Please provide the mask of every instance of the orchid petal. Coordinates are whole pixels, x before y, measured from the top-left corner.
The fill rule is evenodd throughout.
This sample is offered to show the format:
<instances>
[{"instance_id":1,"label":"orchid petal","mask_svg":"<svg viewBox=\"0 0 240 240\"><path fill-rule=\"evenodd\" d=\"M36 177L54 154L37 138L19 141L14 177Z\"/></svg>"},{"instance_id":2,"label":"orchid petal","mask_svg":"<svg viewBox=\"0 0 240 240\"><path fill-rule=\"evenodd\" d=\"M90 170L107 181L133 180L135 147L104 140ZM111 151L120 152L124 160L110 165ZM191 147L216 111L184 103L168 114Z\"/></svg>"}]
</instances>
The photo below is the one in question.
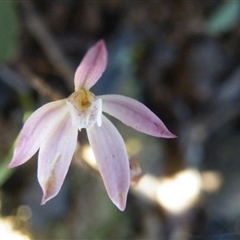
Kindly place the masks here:
<instances>
[{"instance_id":1,"label":"orchid petal","mask_svg":"<svg viewBox=\"0 0 240 240\"><path fill-rule=\"evenodd\" d=\"M172 138L177 137L169 131L161 120L149 109L141 103L135 100L128 97L117 95L103 95L97 97L102 98L103 102L103 111L122 121L125 125L129 126L141 132L157 137Z\"/></svg>"},{"instance_id":2,"label":"orchid petal","mask_svg":"<svg viewBox=\"0 0 240 240\"><path fill-rule=\"evenodd\" d=\"M78 113L76 109L71 102L67 101L66 102L71 118L72 122L72 125L76 128L78 128L79 124L78 119L79 118Z\"/></svg>"},{"instance_id":3,"label":"orchid petal","mask_svg":"<svg viewBox=\"0 0 240 240\"><path fill-rule=\"evenodd\" d=\"M27 120L24 125L21 131L17 142L12 160L8 167L15 167L24 163L30 159L37 151L41 145L43 141L47 138L47 136L51 131L53 127L57 124L59 118L63 115L62 108L64 108L65 100L59 100L44 105L33 113Z\"/></svg>"},{"instance_id":4,"label":"orchid petal","mask_svg":"<svg viewBox=\"0 0 240 240\"><path fill-rule=\"evenodd\" d=\"M71 117L69 111L67 106L63 111L65 112L65 116L62 116L61 118L54 128L53 128L51 133L41 146L39 151L38 168L38 180L42 188L43 192L42 204L44 204L50 199L57 195L60 190L64 180L67 173L76 147L78 130L72 123Z\"/></svg>"},{"instance_id":5,"label":"orchid petal","mask_svg":"<svg viewBox=\"0 0 240 240\"><path fill-rule=\"evenodd\" d=\"M106 68L107 62L107 51L104 40L99 40L94 46L90 48L84 57L77 69L75 73L74 80L75 87L75 91L79 90L81 88L85 88L88 90L97 82L102 75Z\"/></svg>"},{"instance_id":6,"label":"orchid petal","mask_svg":"<svg viewBox=\"0 0 240 240\"><path fill-rule=\"evenodd\" d=\"M87 129L88 138L96 158L99 170L102 177L108 194L110 198L117 207L122 211L125 209L127 196L130 184L130 173L128 157L126 151L124 142L121 136L118 131L112 123L104 116L102 116L102 125L103 126L99 127L95 124L92 128Z\"/></svg>"}]
</instances>

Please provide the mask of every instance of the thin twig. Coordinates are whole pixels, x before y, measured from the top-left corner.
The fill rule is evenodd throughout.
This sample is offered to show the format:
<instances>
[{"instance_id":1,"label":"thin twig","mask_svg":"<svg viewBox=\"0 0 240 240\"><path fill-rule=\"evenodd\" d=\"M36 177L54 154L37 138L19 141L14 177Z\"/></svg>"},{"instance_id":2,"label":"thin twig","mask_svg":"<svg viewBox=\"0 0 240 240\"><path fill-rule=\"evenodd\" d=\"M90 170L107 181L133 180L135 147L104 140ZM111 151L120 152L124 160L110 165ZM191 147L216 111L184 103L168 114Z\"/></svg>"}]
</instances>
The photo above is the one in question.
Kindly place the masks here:
<instances>
[{"instance_id":1,"label":"thin twig","mask_svg":"<svg viewBox=\"0 0 240 240\"><path fill-rule=\"evenodd\" d=\"M25 20L25 24L28 30L36 40L41 45L42 49L49 60L50 62L54 67L61 75L66 82L69 88L73 89L73 82L72 80L74 75L74 71L73 69L64 55L61 50L54 38L51 34L43 20L36 12L31 2L29 1L20 1L19 3L22 8L23 8L24 12Z\"/></svg>"},{"instance_id":2,"label":"thin twig","mask_svg":"<svg viewBox=\"0 0 240 240\"><path fill-rule=\"evenodd\" d=\"M42 95L54 101L55 100L63 99L66 96L64 96L59 93L55 91L47 85L42 78L38 76L33 73L26 65L22 64L18 64L18 71L21 75L25 77L25 78L30 84L34 89Z\"/></svg>"}]
</instances>

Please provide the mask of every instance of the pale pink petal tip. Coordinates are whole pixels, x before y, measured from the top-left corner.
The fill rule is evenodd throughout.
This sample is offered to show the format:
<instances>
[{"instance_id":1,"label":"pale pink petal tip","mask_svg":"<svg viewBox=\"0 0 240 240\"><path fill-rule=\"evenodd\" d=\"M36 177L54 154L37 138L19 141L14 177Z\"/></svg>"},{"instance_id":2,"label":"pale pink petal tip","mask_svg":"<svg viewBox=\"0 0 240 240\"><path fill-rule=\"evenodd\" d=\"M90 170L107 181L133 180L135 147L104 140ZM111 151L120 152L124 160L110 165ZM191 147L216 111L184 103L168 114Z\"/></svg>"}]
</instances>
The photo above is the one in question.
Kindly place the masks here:
<instances>
[{"instance_id":1,"label":"pale pink petal tip","mask_svg":"<svg viewBox=\"0 0 240 240\"><path fill-rule=\"evenodd\" d=\"M41 202L41 205L44 205L47 201L43 198Z\"/></svg>"},{"instance_id":2,"label":"pale pink petal tip","mask_svg":"<svg viewBox=\"0 0 240 240\"><path fill-rule=\"evenodd\" d=\"M10 169L16 166L12 163L8 163L10 164L7 166L7 169Z\"/></svg>"},{"instance_id":3,"label":"pale pink petal tip","mask_svg":"<svg viewBox=\"0 0 240 240\"><path fill-rule=\"evenodd\" d=\"M89 49L80 64L75 73L74 80L75 88L76 92L79 88L85 88L89 90L99 79L102 75L106 68L107 64L107 49L104 40L100 40L93 46Z\"/></svg>"},{"instance_id":4,"label":"pale pink petal tip","mask_svg":"<svg viewBox=\"0 0 240 240\"><path fill-rule=\"evenodd\" d=\"M49 200L51 199L49 198L44 195L42 198L41 203L41 205L43 205Z\"/></svg>"},{"instance_id":5,"label":"pale pink petal tip","mask_svg":"<svg viewBox=\"0 0 240 240\"><path fill-rule=\"evenodd\" d=\"M126 202L127 198L126 194L125 194L122 192L121 192L113 199L111 199L113 203L117 206L119 210L124 211L126 207Z\"/></svg>"},{"instance_id":6,"label":"pale pink petal tip","mask_svg":"<svg viewBox=\"0 0 240 240\"><path fill-rule=\"evenodd\" d=\"M57 195L57 193L54 193L50 191L50 193L47 189L45 190L44 188L43 192L43 196L41 201L41 205L47 204L46 203Z\"/></svg>"},{"instance_id":7,"label":"pale pink petal tip","mask_svg":"<svg viewBox=\"0 0 240 240\"><path fill-rule=\"evenodd\" d=\"M21 158L17 156L13 156L12 160L11 161L8 165L7 168L10 169L18 166L21 165Z\"/></svg>"},{"instance_id":8,"label":"pale pink petal tip","mask_svg":"<svg viewBox=\"0 0 240 240\"><path fill-rule=\"evenodd\" d=\"M167 135L166 133L164 137L167 138L177 138L179 137L175 135L170 132L167 133Z\"/></svg>"}]
</instances>

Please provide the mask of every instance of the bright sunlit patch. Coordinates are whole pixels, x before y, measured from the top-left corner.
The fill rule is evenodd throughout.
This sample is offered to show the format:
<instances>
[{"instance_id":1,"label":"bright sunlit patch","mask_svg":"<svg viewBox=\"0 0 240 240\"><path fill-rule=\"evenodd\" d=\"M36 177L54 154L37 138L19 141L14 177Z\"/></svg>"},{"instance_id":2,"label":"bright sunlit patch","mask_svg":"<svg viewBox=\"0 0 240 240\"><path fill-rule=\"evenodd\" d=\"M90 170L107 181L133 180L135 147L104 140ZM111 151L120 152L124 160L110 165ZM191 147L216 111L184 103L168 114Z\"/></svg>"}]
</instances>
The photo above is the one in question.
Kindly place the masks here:
<instances>
[{"instance_id":1,"label":"bright sunlit patch","mask_svg":"<svg viewBox=\"0 0 240 240\"><path fill-rule=\"evenodd\" d=\"M190 169L181 172L177 174L171 178L167 178L161 181L158 187L157 194L157 201L167 210L172 213L178 214L186 210L193 205L197 198L200 192L201 188L201 177L198 171Z\"/></svg>"},{"instance_id":2,"label":"bright sunlit patch","mask_svg":"<svg viewBox=\"0 0 240 240\"><path fill-rule=\"evenodd\" d=\"M11 218L7 219L0 219L0 239L9 240L30 240L30 237L22 233L15 230L14 231L13 222L12 223Z\"/></svg>"},{"instance_id":3,"label":"bright sunlit patch","mask_svg":"<svg viewBox=\"0 0 240 240\"><path fill-rule=\"evenodd\" d=\"M156 194L159 184L159 180L155 177L151 175L147 174L145 174L139 181L137 185L135 187L134 185L134 190L139 193L144 197L150 200L155 202L156 200Z\"/></svg>"},{"instance_id":4,"label":"bright sunlit patch","mask_svg":"<svg viewBox=\"0 0 240 240\"><path fill-rule=\"evenodd\" d=\"M95 157L91 147L89 146L91 145L85 145L84 147L83 145L82 155L83 159L93 168L97 170L98 169Z\"/></svg>"},{"instance_id":5,"label":"bright sunlit patch","mask_svg":"<svg viewBox=\"0 0 240 240\"><path fill-rule=\"evenodd\" d=\"M192 169L188 169L181 172L177 174L172 177L164 178L160 180L152 175L146 174L141 178L137 184L133 189L140 194L150 200L159 204L163 207L169 212L173 214L178 214L183 212L193 206L197 199L201 190L202 182L201 176L198 171Z\"/></svg>"}]
</instances>

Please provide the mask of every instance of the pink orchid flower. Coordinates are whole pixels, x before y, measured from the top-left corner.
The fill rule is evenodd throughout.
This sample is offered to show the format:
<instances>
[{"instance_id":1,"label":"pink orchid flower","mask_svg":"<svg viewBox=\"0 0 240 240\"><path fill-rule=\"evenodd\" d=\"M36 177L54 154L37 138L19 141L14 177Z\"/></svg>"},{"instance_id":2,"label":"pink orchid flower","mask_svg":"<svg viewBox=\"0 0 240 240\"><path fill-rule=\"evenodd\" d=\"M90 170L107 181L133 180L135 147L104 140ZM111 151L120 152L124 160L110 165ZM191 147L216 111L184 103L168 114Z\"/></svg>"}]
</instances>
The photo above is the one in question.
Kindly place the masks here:
<instances>
[{"instance_id":1,"label":"pink orchid flower","mask_svg":"<svg viewBox=\"0 0 240 240\"><path fill-rule=\"evenodd\" d=\"M125 209L127 196L130 185L130 170L128 157L123 139L115 127L102 113L105 112L120 120L125 124L137 130L150 135L158 137L171 138L176 136L170 133L161 120L145 106L139 102L130 98L119 95L108 95L96 96L89 90L99 79L105 70L107 63L107 52L105 44L102 39L88 51L77 69L74 78L75 92L66 99L54 101L46 104L35 111L28 119L21 130L11 163L9 164L9 168L19 166L27 161L39 150L37 175L39 183L43 191L43 196L41 204L44 204L50 199L57 195L60 190L66 175L76 147L78 133L82 128L86 128L89 141L97 161L99 171L101 175L108 194L113 203L122 211Z\"/></svg>"}]
</instances>

